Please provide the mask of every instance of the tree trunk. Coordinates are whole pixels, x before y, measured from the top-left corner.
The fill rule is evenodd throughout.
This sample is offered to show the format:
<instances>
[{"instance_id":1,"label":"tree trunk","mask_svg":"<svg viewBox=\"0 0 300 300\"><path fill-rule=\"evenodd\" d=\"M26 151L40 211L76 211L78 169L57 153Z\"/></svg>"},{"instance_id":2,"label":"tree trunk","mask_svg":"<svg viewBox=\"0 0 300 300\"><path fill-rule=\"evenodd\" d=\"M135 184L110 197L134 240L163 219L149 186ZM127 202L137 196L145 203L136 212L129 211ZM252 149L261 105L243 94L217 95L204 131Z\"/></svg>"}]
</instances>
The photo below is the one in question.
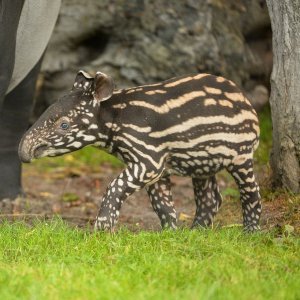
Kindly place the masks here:
<instances>
[{"instance_id":1,"label":"tree trunk","mask_svg":"<svg viewBox=\"0 0 300 300\"><path fill-rule=\"evenodd\" d=\"M273 144L271 156L271 165L273 172L273 181L274 187L283 187L295 193L300 193L300 0L267 0L273 34L273 52L274 56L273 67L271 78L271 94L270 99L273 127Z\"/></svg>"}]
</instances>

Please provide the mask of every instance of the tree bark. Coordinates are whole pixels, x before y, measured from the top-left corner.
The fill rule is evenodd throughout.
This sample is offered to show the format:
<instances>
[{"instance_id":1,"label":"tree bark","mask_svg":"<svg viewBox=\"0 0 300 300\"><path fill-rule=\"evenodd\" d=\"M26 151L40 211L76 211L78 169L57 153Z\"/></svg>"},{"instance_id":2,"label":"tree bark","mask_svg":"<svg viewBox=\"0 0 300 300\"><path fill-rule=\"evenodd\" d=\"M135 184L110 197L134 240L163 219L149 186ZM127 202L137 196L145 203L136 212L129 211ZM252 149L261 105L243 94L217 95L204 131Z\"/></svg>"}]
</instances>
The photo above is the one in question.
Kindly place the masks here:
<instances>
[{"instance_id":1,"label":"tree bark","mask_svg":"<svg viewBox=\"0 0 300 300\"><path fill-rule=\"evenodd\" d=\"M267 0L268 9L270 15L273 34L273 52L274 58L271 79L271 94L270 99L273 127L273 144L270 161L273 172L273 181L274 187L280 187L285 188L295 193L300 193L300 0Z\"/></svg>"}]
</instances>

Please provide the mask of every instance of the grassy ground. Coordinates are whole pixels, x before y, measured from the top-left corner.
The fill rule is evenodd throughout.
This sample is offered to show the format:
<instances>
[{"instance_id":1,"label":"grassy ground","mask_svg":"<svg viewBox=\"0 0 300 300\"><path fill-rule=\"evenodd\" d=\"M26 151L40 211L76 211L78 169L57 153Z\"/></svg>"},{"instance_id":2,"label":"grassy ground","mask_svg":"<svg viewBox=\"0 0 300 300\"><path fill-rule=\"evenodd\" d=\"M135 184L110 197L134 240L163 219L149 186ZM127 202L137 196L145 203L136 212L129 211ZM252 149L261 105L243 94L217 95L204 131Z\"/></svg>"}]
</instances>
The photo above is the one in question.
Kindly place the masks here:
<instances>
[{"instance_id":1,"label":"grassy ground","mask_svg":"<svg viewBox=\"0 0 300 300\"><path fill-rule=\"evenodd\" d=\"M83 229L70 228L60 220L38 222L32 226L22 223L1 223L0 231L0 299L256 299L300 299L300 239L295 234L296 230L289 224L299 218L300 197L284 192L270 192L267 183L263 188L264 201L274 208L274 214L279 210L275 207L288 202L283 216L277 217L284 223L278 228L274 225L272 231L250 235L242 233L241 228L228 228L197 231L182 229L175 232L157 232L143 231L133 233L123 228L113 235L104 233L91 234L89 228ZM99 165L108 162L112 168L118 168L123 165L115 158L92 148L86 148L81 151L56 158L47 158L36 161L33 165L26 166L25 171L33 168L39 172L49 173L64 169L72 168L72 176L80 176L84 169L88 174L99 173ZM265 177L269 170L268 161L271 142L271 130L270 113L267 108L261 114L261 144L255 155L256 167L260 177ZM238 194L234 186L223 190L224 198L234 198L238 202ZM228 175L221 175L221 179L228 185Z\"/></svg>"},{"instance_id":2,"label":"grassy ground","mask_svg":"<svg viewBox=\"0 0 300 300\"><path fill-rule=\"evenodd\" d=\"M114 235L102 233L90 234L85 231L69 228L60 221L53 221L49 223L39 223L32 227L22 224L3 224L0 228L1 235L0 244L0 299L7 299L300 299L300 263L299 252L300 240L287 236L279 238L271 233L262 233L251 235L246 235L236 228L224 228L220 230L206 230L200 231L180 230L176 232L166 231L161 233L153 232L141 232L137 234L123 230Z\"/></svg>"}]
</instances>

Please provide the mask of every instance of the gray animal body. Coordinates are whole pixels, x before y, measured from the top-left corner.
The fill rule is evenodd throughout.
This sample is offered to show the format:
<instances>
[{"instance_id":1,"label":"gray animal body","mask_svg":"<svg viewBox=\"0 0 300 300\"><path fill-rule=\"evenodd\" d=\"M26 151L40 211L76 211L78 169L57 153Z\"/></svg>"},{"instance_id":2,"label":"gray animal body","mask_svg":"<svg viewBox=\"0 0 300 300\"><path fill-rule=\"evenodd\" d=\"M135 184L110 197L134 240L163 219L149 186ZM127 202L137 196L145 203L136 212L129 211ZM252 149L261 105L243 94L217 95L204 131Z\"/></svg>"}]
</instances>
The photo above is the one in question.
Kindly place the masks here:
<instances>
[{"instance_id":1,"label":"gray animal body","mask_svg":"<svg viewBox=\"0 0 300 300\"><path fill-rule=\"evenodd\" d=\"M234 178L240 191L243 215L243 222L245 229L251 231L259 229L259 223L261 208L259 189L253 173L253 153L258 145L259 127L256 113L247 99L234 83L221 77L205 74L201 74L175 78L160 83L115 91L112 79L99 71L94 78L81 70L77 76L72 90L49 108L24 136L20 144L19 151L20 158L26 163L35 158L46 156L54 156L73 151L92 144L104 148L124 161L126 167L115 180L110 183L104 196L95 224L96 229L113 229L116 224L122 204L129 195L142 188L146 188L154 210L160 219L162 227L176 228L176 214L172 200L170 181L170 175L174 174L192 177L195 195L196 211L192 227L211 225L222 201L215 175L219 171L225 168Z\"/></svg>"},{"instance_id":2,"label":"gray animal body","mask_svg":"<svg viewBox=\"0 0 300 300\"><path fill-rule=\"evenodd\" d=\"M42 57L57 19L61 0L42 1L32 0L1 0L0 3L0 137L0 200L6 198L12 199L22 193L21 182L21 164L18 157L18 145L22 136L28 127L30 114L31 114L36 81L40 68Z\"/></svg>"}]
</instances>

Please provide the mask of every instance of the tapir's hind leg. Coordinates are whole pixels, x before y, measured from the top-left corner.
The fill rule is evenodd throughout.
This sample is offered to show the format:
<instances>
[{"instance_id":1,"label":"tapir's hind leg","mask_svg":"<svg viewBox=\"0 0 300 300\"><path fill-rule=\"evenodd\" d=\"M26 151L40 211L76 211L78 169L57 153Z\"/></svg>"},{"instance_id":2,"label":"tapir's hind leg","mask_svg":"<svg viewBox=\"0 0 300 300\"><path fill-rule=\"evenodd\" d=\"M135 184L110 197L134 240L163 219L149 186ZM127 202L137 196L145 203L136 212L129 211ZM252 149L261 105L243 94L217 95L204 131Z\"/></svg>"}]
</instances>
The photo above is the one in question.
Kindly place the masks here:
<instances>
[{"instance_id":1,"label":"tapir's hind leg","mask_svg":"<svg viewBox=\"0 0 300 300\"><path fill-rule=\"evenodd\" d=\"M195 217L193 222L192 227L207 227L211 225L213 221L213 219L222 203L222 197L219 190L215 175L207 179L193 178L194 194L195 194L196 210Z\"/></svg>"},{"instance_id":2,"label":"tapir's hind leg","mask_svg":"<svg viewBox=\"0 0 300 300\"><path fill-rule=\"evenodd\" d=\"M259 191L259 187L256 181L253 170L253 161L252 156L250 153L249 156L237 157L234 161L228 168L228 170L234 178L239 188L240 192L240 196L242 205L243 219L243 223L245 230L250 231L254 231L259 229L259 223L261 212L261 204Z\"/></svg>"},{"instance_id":3,"label":"tapir's hind leg","mask_svg":"<svg viewBox=\"0 0 300 300\"><path fill-rule=\"evenodd\" d=\"M146 187L146 189L150 198L152 206L154 210L160 219L162 228L177 228L176 221L177 223L176 214L172 198L171 189L171 185L169 176L165 177L161 177L158 181L153 184Z\"/></svg>"},{"instance_id":4,"label":"tapir's hind leg","mask_svg":"<svg viewBox=\"0 0 300 300\"><path fill-rule=\"evenodd\" d=\"M22 136L28 127L30 115L32 111L32 106L34 95L36 81L40 67L40 61L20 84L11 92L6 96L3 105L0 109L0 200L6 198L14 198L22 193L21 184L21 166L18 154L18 145Z\"/></svg>"}]
</instances>

